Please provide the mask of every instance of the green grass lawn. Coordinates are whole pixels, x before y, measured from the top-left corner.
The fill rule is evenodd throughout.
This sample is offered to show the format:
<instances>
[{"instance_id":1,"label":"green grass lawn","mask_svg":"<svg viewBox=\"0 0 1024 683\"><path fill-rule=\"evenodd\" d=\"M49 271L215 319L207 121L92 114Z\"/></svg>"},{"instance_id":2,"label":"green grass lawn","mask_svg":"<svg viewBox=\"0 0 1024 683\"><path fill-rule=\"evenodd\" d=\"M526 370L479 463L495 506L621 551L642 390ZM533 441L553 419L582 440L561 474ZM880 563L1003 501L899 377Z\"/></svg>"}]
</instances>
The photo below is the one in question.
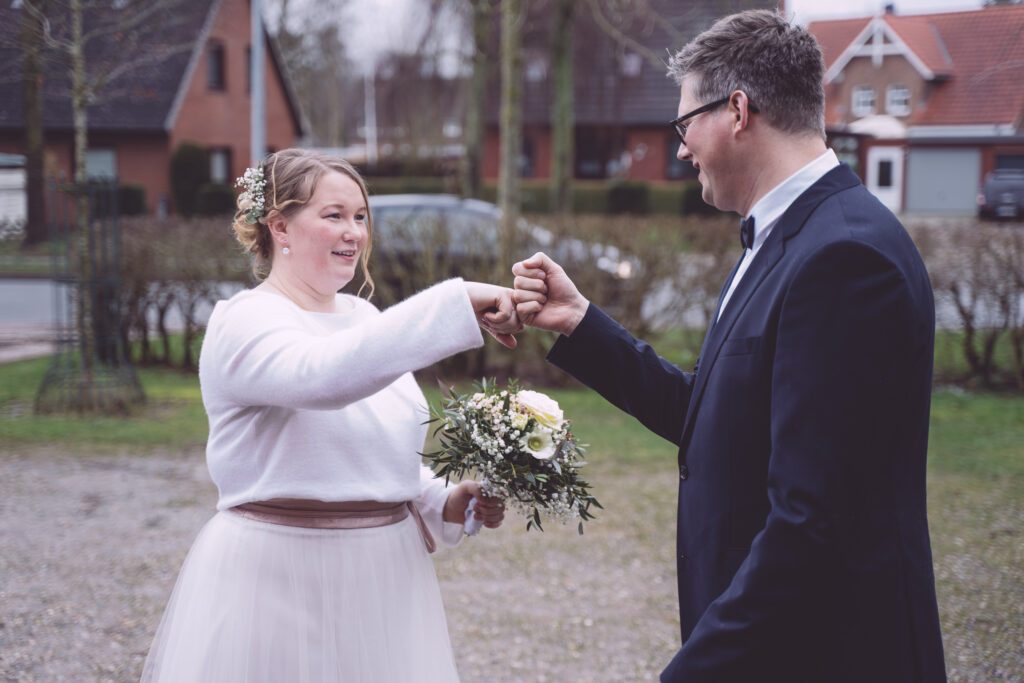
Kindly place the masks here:
<instances>
[{"instance_id":1,"label":"green grass lawn","mask_svg":"<svg viewBox=\"0 0 1024 683\"><path fill-rule=\"evenodd\" d=\"M25 249L21 247L20 240L0 240L0 274L7 276L49 277L52 273L51 258L51 243L42 243Z\"/></svg>"},{"instance_id":2,"label":"green grass lawn","mask_svg":"<svg viewBox=\"0 0 1024 683\"><path fill-rule=\"evenodd\" d=\"M7 445L46 443L144 449L154 447L177 449L203 445L208 430L196 374L161 368L144 368L138 372L148 399L135 415L124 417L61 417L32 415L32 399L48 365L48 358L0 365L0 441ZM942 390L933 395L930 447L930 467L934 472L976 477L983 480L1024 478L1024 396L1017 394L972 394ZM674 458L675 447L654 435L591 391L572 388L547 390L573 420L576 432L596 457L629 462ZM429 401L436 403L440 395L432 381L421 381ZM685 364L685 351L680 350L678 360Z\"/></svg>"}]
</instances>

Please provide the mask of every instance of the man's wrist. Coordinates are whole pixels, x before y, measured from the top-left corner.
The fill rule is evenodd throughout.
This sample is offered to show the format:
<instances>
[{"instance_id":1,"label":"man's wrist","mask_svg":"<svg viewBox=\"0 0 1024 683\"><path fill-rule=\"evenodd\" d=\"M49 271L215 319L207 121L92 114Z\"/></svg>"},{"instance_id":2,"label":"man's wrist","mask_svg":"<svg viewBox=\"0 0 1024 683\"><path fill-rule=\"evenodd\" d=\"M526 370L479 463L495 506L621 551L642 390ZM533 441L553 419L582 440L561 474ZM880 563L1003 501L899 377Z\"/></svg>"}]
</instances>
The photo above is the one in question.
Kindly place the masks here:
<instances>
[{"instance_id":1,"label":"man's wrist","mask_svg":"<svg viewBox=\"0 0 1024 683\"><path fill-rule=\"evenodd\" d=\"M573 307L573 313L568 322L560 332L564 336L569 338L582 321L585 316L590 304L589 301L581 297L579 304Z\"/></svg>"}]
</instances>

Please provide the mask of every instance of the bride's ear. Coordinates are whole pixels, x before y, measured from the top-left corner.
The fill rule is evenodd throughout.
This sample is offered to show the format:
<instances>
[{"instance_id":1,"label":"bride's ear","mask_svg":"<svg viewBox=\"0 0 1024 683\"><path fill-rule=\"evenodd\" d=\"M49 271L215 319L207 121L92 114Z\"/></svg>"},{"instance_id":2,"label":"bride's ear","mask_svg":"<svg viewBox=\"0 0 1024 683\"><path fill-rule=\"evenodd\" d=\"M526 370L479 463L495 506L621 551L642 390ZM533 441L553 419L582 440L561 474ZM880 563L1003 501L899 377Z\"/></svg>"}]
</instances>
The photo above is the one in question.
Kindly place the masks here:
<instances>
[{"instance_id":1,"label":"bride's ear","mask_svg":"<svg viewBox=\"0 0 1024 683\"><path fill-rule=\"evenodd\" d=\"M280 212L274 212L267 220L266 224L272 239L279 244L283 245L287 243L288 239L287 230L287 222Z\"/></svg>"}]
</instances>

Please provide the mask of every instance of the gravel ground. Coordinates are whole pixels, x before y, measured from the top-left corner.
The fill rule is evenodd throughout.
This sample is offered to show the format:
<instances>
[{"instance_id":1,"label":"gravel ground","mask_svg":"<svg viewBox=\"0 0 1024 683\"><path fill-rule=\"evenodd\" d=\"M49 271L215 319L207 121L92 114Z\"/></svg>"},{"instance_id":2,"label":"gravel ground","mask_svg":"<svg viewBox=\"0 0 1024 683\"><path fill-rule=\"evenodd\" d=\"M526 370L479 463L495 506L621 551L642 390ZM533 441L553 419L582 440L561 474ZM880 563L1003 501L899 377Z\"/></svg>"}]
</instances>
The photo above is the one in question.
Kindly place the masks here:
<instances>
[{"instance_id":1,"label":"gravel ground","mask_svg":"<svg viewBox=\"0 0 1024 683\"><path fill-rule=\"evenodd\" d=\"M208 479L201 453L132 455L68 455L39 449L0 456L0 681L136 681L152 636L184 556L197 531L211 515L217 494ZM606 682L654 680L679 645L673 560L675 480L671 461L630 466L594 464L590 477L607 509L580 538L573 527L550 527L545 533L526 532L522 521L511 516L502 529L465 541L460 548L439 553L436 563L444 594L454 649L464 682L547 681ZM951 681L1023 681L1024 653L1021 637L1021 509L1012 506L989 519L964 520L964 528L977 528L1015 567L995 562L987 551L969 552L970 536L935 544ZM962 498L939 510L955 527L964 508Z\"/></svg>"},{"instance_id":2,"label":"gravel ground","mask_svg":"<svg viewBox=\"0 0 1024 683\"><path fill-rule=\"evenodd\" d=\"M0 455L0 681L137 681L153 633L188 547L213 510L217 493L208 478L202 453L131 455L66 455L45 450ZM623 489L648 498L630 504L653 518L645 529L632 529L611 510L582 538L572 529L556 525L543 533L525 531L525 522L511 516L503 528L465 541L459 548L438 553L436 563L446 603L453 644L463 681L608 681L653 680L679 643L672 555L674 498L671 462L658 479L665 490L649 491L652 484L635 476L622 476ZM623 500L604 491L605 504L614 510ZM652 556L646 546L664 548ZM616 474L605 467L604 479Z\"/></svg>"}]
</instances>

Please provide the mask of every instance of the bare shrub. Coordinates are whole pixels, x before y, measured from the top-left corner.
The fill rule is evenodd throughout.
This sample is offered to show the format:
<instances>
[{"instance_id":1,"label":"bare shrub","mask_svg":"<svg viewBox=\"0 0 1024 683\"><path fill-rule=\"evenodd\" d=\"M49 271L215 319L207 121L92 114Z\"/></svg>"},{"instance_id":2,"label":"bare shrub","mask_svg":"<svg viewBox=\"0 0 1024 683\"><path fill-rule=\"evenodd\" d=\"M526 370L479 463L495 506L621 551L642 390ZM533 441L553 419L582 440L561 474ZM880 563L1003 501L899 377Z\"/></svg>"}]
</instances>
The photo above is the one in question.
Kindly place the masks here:
<instances>
[{"instance_id":1,"label":"bare shrub","mask_svg":"<svg viewBox=\"0 0 1024 683\"><path fill-rule=\"evenodd\" d=\"M969 219L944 221L917 222L910 225L909 229L925 260L935 292L938 327L960 331L961 352L967 368L967 376L948 376L948 369L938 368L938 379L973 382L988 387L1010 383L1018 388L1024 387L1024 226L1013 224L991 224ZM997 350L1000 340L1005 335L1012 351L1009 365L1000 366Z\"/></svg>"},{"instance_id":2,"label":"bare shrub","mask_svg":"<svg viewBox=\"0 0 1024 683\"><path fill-rule=\"evenodd\" d=\"M704 328L712 315L719 291L739 252L732 221L720 218L697 219L660 216L543 216L527 216L520 224L512 248L513 260L523 259L542 249L561 264L586 297L606 310L639 338L657 331L682 327ZM497 223L486 216L411 210L400 220L378 221L370 267L377 286L374 302L383 309L445 278L456 276L511 286L511 263L497 263ZM525 380L552 383L565 380L543 360L554 338L549 332L529 331L519 337L520 347L512 353L489 343L484 349L447 360L432 371L445 376L517 376ZM356 292L362 284L356 280L346 290Z\"/></svg>"},{"instance_id":3,"label":"bare shrub","mask_svg":"<svg viewBox=\"0 0 1024 683\"><path fill-rule=\"evenodd\" d=\"M204 325L199 319L198 310L201 304L213 305L220 296L218 285L223 282L248 279L248 263L234 239L229 226L223 219L197 219L140 217L122 220L122 281L120 299L122 314L121 338L127 349L133 340L138 342L135 360L144 365L176 365L184 369L194 369L196 362L196 353ZM183 351L179 358L172 353L171 334L168 318L173 310L180 315ZM158 336L158 345L154 345L150 334L155 331Z\"/></svg>"}]
</instances>

